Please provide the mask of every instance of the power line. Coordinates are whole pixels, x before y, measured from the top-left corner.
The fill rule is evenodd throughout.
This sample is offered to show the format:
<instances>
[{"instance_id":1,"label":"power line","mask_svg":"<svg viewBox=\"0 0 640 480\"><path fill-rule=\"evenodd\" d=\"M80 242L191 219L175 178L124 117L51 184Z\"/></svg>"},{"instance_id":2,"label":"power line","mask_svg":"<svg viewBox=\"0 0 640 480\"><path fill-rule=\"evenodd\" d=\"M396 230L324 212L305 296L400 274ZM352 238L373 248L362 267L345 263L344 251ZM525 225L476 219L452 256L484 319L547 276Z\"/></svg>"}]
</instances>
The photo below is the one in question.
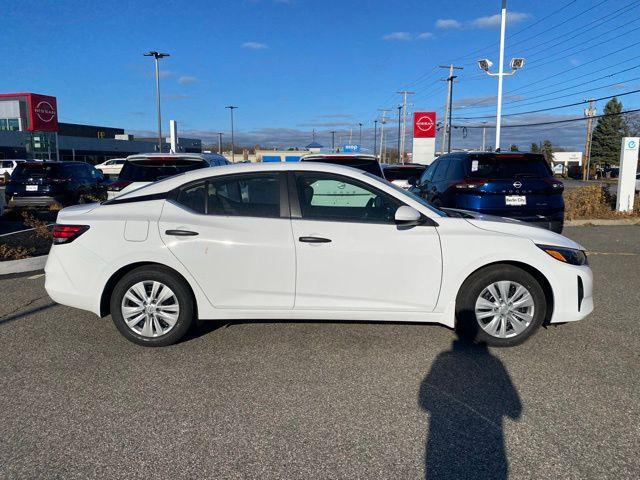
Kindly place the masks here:
<instances>
[{"instance_id":1,"label":"power line","mask_svg":"<svg viewBox=\"0 0 640 480\"><path fill-rule=\"evenodd\" d=\"M585 117L575 118L562 120L543 122L524 124L517 124L503 125L502 128L517 128L537 126L549 125L579 121L584 121L588 119ZM595 115L590 118L600 118L619 115L625 115L633 113L640 112L640 108L616 113ZM453 128L464 128L462 127L471 128L495 128L495 125L457 125Z\"/></svg>"},{"instance_id":2,"label":"power line","mask_svg":"<svg viewBox=\"0 0 640 480\"><path fill-rule=\"evenodd\" d=\"M552 107L541 109L529 111L506 114L502 115L503 117L510 116L516 116L534 113L537 113L554 110L580 105L589 102L589 100L584 100L584 101ZM620 97L640 92L640 88L632 91L624 92L613 95L600 97L592 100L594 101L599 101L616 97ZM495 115L484 115L486 116L463 117L456 117L457 120L464 120L479 119L490 118Z\"/></svg>"}]
</instances>

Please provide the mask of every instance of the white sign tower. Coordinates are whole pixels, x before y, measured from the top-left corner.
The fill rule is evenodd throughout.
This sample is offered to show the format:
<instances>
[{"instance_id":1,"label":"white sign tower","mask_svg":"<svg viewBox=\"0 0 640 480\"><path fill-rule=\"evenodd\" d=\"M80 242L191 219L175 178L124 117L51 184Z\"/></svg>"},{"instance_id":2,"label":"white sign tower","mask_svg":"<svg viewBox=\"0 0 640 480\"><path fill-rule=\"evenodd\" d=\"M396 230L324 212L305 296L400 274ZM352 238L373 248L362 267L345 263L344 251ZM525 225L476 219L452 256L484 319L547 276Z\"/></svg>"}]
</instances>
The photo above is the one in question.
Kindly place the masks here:
<instances>
[{"instance_id":1,"label":"white sign tower","mask_svg":"<svg viewBox=\"0 0 640 480\"><path fill-rule=\"evenodd\" d=\"M633 211L634 206L635 184L637 171L640 137L624 137L622 140L620 162L619 177L617 193L617 200L616 209L621 212Z\"/></svg>"}]
</instances>

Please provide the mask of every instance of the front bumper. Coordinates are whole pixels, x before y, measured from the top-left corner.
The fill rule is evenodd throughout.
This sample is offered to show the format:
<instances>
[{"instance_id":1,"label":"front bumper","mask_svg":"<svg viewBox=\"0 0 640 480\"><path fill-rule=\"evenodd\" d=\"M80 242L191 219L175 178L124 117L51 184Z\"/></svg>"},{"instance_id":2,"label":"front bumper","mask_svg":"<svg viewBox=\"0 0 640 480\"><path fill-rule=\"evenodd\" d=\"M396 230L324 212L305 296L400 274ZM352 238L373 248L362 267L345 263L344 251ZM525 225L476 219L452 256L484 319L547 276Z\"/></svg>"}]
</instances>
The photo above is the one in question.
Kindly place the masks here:
<instances>
[{"instance_id":1,"label":"front bumper","mask_svg":"<svg viewBox=\"0 0 640 480\"><path fill-rule=\"evenodd\" d=\"M560 323L576 321L583 319L592 312L594 308L593 295L593 275L591 269L587 266L583 266L563 265L563 268L554 277L551 281L554 294L554 310L550 322L553 323Z\"/></svg>"}]
</instances>

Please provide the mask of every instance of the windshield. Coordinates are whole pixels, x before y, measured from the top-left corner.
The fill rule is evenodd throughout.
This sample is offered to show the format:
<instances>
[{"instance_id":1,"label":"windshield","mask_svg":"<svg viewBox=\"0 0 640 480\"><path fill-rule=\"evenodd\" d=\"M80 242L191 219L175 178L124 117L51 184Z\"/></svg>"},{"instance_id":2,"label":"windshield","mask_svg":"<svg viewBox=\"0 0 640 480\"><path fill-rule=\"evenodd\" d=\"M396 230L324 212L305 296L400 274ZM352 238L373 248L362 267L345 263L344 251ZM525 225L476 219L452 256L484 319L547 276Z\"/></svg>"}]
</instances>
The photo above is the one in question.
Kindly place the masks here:
<instances>
[{"instance_id":1,"label":"windshield","mask_svg":"<svg viewBox=\"0 0 640 480\"><path fill-rule=\"evenodd\" d=\"M338 158L324 157L314 158L302 160L306 162L319 162L352 167L374 175L379 178L384 178L382 170L377 160L365 158L353 157L340 157Z\"/></svg>"},{"instance_id":2,"label":"windshield","mask_svg":"<svg viewBox=\"0 0 640 480\"><path fill-rule=\"evenodd\" d=\"M374 175L369 173L364 174L370 177L389 186L397 192L403 195L408 197L422 205L428 208L439 216L444 217L448 216L446 213L440 210L435 207L430 203L424 199L407 190L403 189L396 185L385 179L380 178Z\"/></svg>"},{"instance_id":3,"label":"windshield","mask_svg":"<svg viewBox=\"0 0 640 480\"><path fill-rule=\"evenodd\" d=\"M483 156L476 159L472 158L466 161L467 176L472 178L493 179L511 179L519 177L544 178L548 177L552 174L548 165L543 157L526 158L522 157L519 158Z\"/></svg>"},{"instance_id":4,"label":"windshield","mask_svg":"<svg viewBox=\"0 0 640 480\"><path fill-rule=\"evenodd\" d=\"M154 182L158 180L197 169L207 167L207 163L199 159L183 159L133 159L125 162L118 179L133 182Z\"/></svg>"}]
</instances>

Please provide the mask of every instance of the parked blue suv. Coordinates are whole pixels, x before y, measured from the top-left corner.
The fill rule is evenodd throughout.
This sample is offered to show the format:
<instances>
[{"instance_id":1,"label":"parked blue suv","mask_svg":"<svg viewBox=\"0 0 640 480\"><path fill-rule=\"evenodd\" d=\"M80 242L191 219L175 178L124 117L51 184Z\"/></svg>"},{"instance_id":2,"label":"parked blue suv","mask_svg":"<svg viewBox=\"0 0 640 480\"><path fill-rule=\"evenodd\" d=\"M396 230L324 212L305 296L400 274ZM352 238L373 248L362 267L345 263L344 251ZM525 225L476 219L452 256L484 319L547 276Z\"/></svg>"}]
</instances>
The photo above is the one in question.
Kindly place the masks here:
<instances>
[{"instance_id":1,"label":"parked blue suv","mask_svg":"<svg viewBox=\"0 0 640 480\"><path fill-rule=\"evenodd\" d=\"M551 170L543 155L527 153L505 153L459 152L440 156L434 161L420 178L411 188L412 192L426 199L437 207L446 207L474 211L483 214L513 218L532 223L559 233L563 230L564 216L563 183L553 178Z\"/></svg>"}]
</instances>

